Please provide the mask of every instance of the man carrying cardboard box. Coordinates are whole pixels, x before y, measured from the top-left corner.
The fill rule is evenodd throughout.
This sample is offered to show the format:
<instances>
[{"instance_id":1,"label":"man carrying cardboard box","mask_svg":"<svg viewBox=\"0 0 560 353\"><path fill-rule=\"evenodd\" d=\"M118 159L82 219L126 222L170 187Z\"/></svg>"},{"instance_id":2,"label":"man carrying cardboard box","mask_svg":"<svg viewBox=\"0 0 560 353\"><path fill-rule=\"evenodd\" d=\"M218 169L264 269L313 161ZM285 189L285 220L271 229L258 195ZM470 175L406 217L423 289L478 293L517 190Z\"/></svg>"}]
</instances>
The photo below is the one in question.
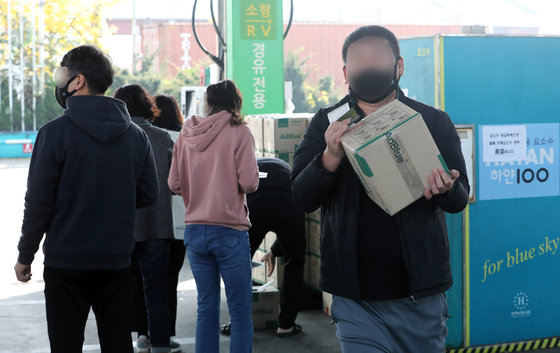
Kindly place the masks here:
<instances>
[{"instance_id":1,"label":"man carrying cardboard box","mask_svg":"<svg viewBox=\"0 0 560 353\"><path fill-rule=\"evenodd\" d=\"M447 333L446 322L448 312L445 291L451 287L452 281L449 259L449 248L444 212L457 213L464 209L468 201L469 186L458 135L452 122L446 113L406 97L397 84L404 71L404 64L396 36L385 28L378 26L368 26L357 29L347 37L342 49L344 64L343 70L350 94L333 107L321 109L310 123L295 155L292 176L293 199L296 205L306 212L311 212L321 207L322 213L321 262L321 289L334 295L331 312L343 353L380 352L444 352ZM381 109L396 99L421 115L449 171L439 168L424 176L427 185L421 198L391 216L370 198L346 156L341 140L348 126ZM370 162L375 167L375 159Z\"/></svg>"}]
</instances>

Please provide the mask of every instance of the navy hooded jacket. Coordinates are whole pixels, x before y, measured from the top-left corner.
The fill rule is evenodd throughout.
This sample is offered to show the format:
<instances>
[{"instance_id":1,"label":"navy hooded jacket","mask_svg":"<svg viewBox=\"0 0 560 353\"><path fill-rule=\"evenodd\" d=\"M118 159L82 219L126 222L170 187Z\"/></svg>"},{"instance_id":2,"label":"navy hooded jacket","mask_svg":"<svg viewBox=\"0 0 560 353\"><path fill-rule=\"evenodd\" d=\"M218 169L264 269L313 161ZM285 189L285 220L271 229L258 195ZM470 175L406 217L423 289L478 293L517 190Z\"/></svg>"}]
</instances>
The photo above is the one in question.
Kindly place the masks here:
<instances>
[{"instance_id":1,"label":"navy hooded jacket","mask_svg":"<svg viewBox=\"0 0 560 353\"><path fill-rule=\"evenodd\" d=\"M67 100L68 107L62 116L47 123L39 130L30 164L21 239L18 246L19 253L18 262L31 265L44 233L46 234L43 250L45 254L45 266L66 269L121 269L130 266L130 257L135 245L134 229L136 208L152 205L158 200L159 188L156 167L150 143L144 131L132 123L124 102L104 96L74 96Z\"/></svg>"}]
</instances>

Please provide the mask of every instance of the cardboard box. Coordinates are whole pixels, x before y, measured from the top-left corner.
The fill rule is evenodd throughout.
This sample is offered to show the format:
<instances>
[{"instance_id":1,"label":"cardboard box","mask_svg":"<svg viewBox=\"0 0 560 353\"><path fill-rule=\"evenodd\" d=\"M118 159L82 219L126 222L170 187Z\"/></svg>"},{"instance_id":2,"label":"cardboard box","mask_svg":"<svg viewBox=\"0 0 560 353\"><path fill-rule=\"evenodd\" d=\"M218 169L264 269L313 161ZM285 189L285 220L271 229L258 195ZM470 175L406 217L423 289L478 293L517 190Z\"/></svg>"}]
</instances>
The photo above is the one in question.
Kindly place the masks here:
<instances>
[{"instance_id":1,"label":"cardboard box","mask_svg":"<svg viewBox=\"0 0 560 353\"><path fill-rule=\"evenodd\" d=\"M263 126L264 117L262 116L250 115L245 117L247 125L251 132L255 140L256 151L261 153L264 151ZM257 154L257 158L263 156Z\"/></svg>"},{"instance_id":2,"label":"cardboard box","mask_svg":"<svg viewBox=\"0 0 560 353\"><path fill-rule=\"evenodd\" d=\"M319 289L320 273L320 267L321 259L319 255L308 253L306 256L306 262L308 269L308 275L306 283L309 286L315 289Z\"/></svg>"},{"instance_id":3,"label":"cardboard box","mask_svg":"<svg viewBox=\"0 0 560 353\"><path fill-rule=\"evenodd\" d=\"M309 286L310 281L309 270L309 255L306 255L305 257L304 274L304 285Z\"/></svg>"},{"instance_id":4,"label":"cardboard box","mask_svg":"<svg viewBox=\"0 0 560 353\"><path fill-rule=\"evenodd\" d=\"M315 211L307 214L306 215L306 219L309 220L313 220L320 223L321 219L321 208L320 208Z\"/></svg>"},{"instance_id":5,"label":"cardboard box","mask_svg":"<svg viewBox=\"0 0 560 353\"><path fill-rule=\"evenodd\" d=\"M291 116L289 117L299 118L303 118L309 121L313 118L315 114L309 113L293 113L289 115Z\"/></svg>"},{"instance_id":6,"label":"cardboard box","mask_svg":"<svg viewBox=\"0 0 560 353\"><path fill-rule=\"evenodd\" d=\"M270 329L276 329L278 326L279 304L279 290L271 286L267 286L265 290L261 292L258 291L260 287L254 287L253 290L252 312L253 324L255 330Z\"/></svg>"},{"instance_id":7,"label":"cardboard box","mask_svg":"<svg viewBox=\"0 0 560 353\"><path fill-rule=\"evenodd\" d=\"M322 292L323 308L323 312L328 315L331 316L331 310L333 298L332 294L326 292Z\"/></svg>"},{"instance_id":8,"label":"cardboard box","mask_svg":"<svg viewBox=\"0 0 560 353\"><path fill-rule=\"evenodd\" d=\"M308 247L307 252L313 254L321 256L320 248L321 230L321 226L320 222L313 219L307 219L307 237Z\"/></svg>"},{"instance_id":9,"label":"cardboard box","mask_svg":"<svg viewBox=\"0 0 560 353\"><path fill-rule=\"evenodd\" d=\"M321 218L321 210L320 208L315 211L311 213L306 214L307 240L308 245L307 252L321 256L320 250L321 228L320 220Z\"/></svg>"},{"instance_id":10,"label":"cardboard box","mask_svg":"<svg viewBox=\"0 0 560 353\"><path fill-rule=\"evenodd\" d=\"M265 152L264 154L263 152L263 157L268 158L276 158L282 160L287 163L291 166L293 166L293 162L295 153L271 153Z\"/></svg>"},{"instance_id":11,"label":"cardboard box","mask_svg":"<svg viewBox=\"0 0 560 353\"><path fill-rule=\"evenodd\" d=\"M271 153L294 153L302 139L306 129L308 120L306 117L301 117L285 115L272 115L266 117L264 120L263 134L264 146L264 152Z\"/></svg>"},{"instance_id":12,"label":"cardboard box","mask_svg":"<svg viewBox=\"0 0 560 353\"><path fill-rule=\"evenodd\" d=\"M306 215L307 236L308 246L306 257L306 270L304 274L305 282L308 286L318 290L319 289L320 269L321 255L320 248L321 226L320 222L321 214L321 210L319 209Z\"/></svg>"},{"instance_id":13,"label":"cardboard box","mask_svg":"<svg viewBox=\"0 0 560 353\"><path fill-rule=\"evenodd\" d=\"M436 169L442 168L449 173L448 169L421 115L404 104L396 100L350 127L341 139L345 152L369 197L390 215L395 214L424 195L424 191L428 186L428 177Z\"/></svg>"}]
</instances>

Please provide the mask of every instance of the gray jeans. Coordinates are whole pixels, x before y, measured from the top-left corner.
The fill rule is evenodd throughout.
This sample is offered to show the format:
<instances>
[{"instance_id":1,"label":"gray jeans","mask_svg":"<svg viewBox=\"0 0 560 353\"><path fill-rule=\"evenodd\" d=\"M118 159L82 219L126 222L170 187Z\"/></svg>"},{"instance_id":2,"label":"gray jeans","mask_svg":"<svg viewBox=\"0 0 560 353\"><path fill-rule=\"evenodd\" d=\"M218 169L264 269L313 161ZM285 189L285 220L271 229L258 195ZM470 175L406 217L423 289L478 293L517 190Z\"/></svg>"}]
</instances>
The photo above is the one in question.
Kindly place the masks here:
<instances>
[{"instance_id":1,"label":"gray jeans","mask_svg":"<svg viewBox=\"0 0 560 353\"><path fill-rule=\"evenodd\" d=\"M336 334L342 349L342 353L444 353L447 334L446 322L448 315L447 299L445 292L428 297L419 299L414 303L406 299L401 299L382 301L357 301L342 297L334 296L331 311L332 318L336 325Z\"/></svg>"}]
</instances>

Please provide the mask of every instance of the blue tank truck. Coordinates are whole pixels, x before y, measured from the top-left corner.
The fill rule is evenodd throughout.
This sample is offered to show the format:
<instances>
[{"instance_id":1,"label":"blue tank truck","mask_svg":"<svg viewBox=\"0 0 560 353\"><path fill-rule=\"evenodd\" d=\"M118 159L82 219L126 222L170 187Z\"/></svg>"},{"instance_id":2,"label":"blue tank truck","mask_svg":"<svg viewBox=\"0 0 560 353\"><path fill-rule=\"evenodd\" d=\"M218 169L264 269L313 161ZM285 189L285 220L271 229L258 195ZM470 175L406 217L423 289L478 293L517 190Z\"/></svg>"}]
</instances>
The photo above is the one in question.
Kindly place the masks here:
<instances>
[{"instance_id":1,"label":"blue tank truck","mask_svg":"<svg viewBox=\"0 0 560 353\"><path fill-rule=\"evenodd\" d=\"M497 346L500 350L560 347L560 308L557 304L560 297L560 217L559 144L560 60L560 37L464 35L438 35L434 36L401 39L402 54L405 60L405 74L400 83L406 95L448 112L457 127L461 138L471 186L471 203L461 215L448 215L447 221L451 247L451 256L454 285L448 293L450 311L448 345L449 350L459 352L471 346Z\"/></svg>"}]
</instances>

